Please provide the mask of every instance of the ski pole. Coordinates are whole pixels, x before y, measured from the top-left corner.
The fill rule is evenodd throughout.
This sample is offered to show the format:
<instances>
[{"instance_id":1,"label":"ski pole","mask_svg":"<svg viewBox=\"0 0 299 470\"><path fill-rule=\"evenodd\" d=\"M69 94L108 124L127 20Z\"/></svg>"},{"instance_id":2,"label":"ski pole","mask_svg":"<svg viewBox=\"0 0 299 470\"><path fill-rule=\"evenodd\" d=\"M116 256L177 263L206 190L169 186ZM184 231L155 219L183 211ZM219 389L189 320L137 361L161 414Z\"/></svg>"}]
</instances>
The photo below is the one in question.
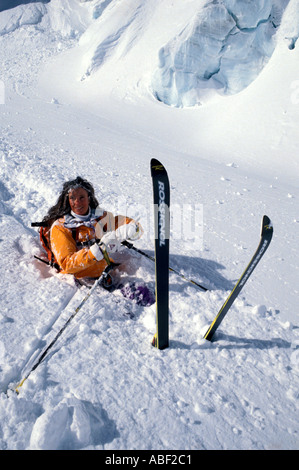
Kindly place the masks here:
<instances>
[{"instance_id":1,"label":"ski pole","mask_svg":"<svg viewBox=\"0 0 299 470\"><path fill-rule=\"evenodd\" d=\"M28 378L33 371L39 366L46 356L50 350L57 341L63 332L71 321L77 314L97 287L105 278L111 269L113 269L115 265L114 263L110 261L108 254L105 251L104 256L107 263L106 267L99 278L96 281L92 287L74 311L49 345L46 347L30 370L17 386L15 389L16 393L19 393L20 388Z\"/></svg>"},{"instance_id":2,"label":"ski pole","mask_svg":"<svg viewBox=\"0 0 299 470\"><path fill-rule=\"evenodd\" d=\"M186 277L178 271L171 267L169 267L169 269L172 273L173 272L188 282L189 282L205 291L208 291L208 289L197 282L193 280ZM125 240L121 243L128 248L133 250L146 257L152 261L155 262L155 258L151 256L137 248L131 243Z\"/></svg>"}]
</instances>

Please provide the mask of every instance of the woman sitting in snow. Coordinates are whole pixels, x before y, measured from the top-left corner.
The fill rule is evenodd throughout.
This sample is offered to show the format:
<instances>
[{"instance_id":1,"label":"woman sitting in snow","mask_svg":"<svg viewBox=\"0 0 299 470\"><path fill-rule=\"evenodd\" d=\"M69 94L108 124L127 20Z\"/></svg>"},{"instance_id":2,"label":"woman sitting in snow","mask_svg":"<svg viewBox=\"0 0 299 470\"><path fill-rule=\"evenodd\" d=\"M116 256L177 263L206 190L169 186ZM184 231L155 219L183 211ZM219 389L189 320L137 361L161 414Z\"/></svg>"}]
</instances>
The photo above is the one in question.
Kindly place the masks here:
<instances>
[{"instance_id":1,"label":"woman sitting in snow","mask_svg":"<svg viewBox=\"0 0 299 470\"><path fill-rule=\"evenodd\" d=\"M92 184L78 176L75 180L66 182L56 204L49 211L47 215L43 220L47 225L51 225L50 236L51 250L62 273L72 274L77 278L95 278L99 277L107 265L105 258L106 253L114 253L119 250L122 241L127 240L133 241L139 239L143 232L139 223L130 218L123 216L114 216L100 208Z\"/></svg>"}]
</instances>

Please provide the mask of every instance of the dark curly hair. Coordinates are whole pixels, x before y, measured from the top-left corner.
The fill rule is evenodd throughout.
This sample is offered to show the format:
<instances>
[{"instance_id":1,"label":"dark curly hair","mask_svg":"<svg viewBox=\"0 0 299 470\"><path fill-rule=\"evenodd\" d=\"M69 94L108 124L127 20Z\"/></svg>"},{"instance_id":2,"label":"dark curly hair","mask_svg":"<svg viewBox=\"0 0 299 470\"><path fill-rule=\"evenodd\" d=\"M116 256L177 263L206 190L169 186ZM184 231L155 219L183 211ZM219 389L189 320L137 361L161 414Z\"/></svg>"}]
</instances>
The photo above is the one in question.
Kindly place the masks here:
<instances>
[{"instance_id":1,"label":"dark curly hair","mask_svg":"<svg viewBox=\"0 0 299 470\"><path fill-rule=\"evenodd\" d=\"M75 179L64 183L62 191L55 205L50 208L46 216L44 217L42 222L46 225L50 226L56 220L61 217L62 217L71 211L68 194L72 189L81 188L85 189L87 191L89 198L89 206L92 208L96 208L99 204L95 196L95 192L93 187L91 183L84 179L79 176Z\"/></svg>"}]
</instances>

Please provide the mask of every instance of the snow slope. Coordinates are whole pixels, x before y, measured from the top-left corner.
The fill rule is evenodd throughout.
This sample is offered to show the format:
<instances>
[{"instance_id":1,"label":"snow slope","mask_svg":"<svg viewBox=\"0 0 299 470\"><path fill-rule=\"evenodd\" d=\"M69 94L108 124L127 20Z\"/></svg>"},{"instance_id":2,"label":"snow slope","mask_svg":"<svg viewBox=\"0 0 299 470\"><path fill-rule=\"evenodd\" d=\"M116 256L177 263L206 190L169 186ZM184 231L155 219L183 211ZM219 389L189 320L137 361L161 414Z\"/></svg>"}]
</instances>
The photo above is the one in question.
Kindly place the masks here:
<instances>
[{"instance_id":1,"label":"snow slope","mask_svg":"<svg viewBox=\"0 0 299 470\"><path fill-rule=\"evenodd\" d=\"M271 34L271 51L248 86L229 95L213 81L196 91L201 105L183 107L169 106L157 100L153 87L163 47L173 58L182 32L208 11L204 1L175 2L168 0L93 1L53 0L48 3L29 3L0 13L0 53L2 92L0 110L0 251L1 288L0 313L0 449L97 449L102 450L165 449L190 450L213 449L298 449L298 270L298 133L299 113L298 54L299 9L298 0L280 2L260 1L260 12L253 18L246 11L242 19L254 23L241 28L265 24L269 10L279 19L275 34ZM170 348L161 352L149 345L155 330L155 307L141 308L103 290L92 296L67 329L45 361L33 372L17 394L6 389L21 379L44 346L48 344L87 292L76 288L71 276L61 276L32 258L41 252L37 233L29 224L40 219L55 201L64 181L81 174L93 183L102 206L116 213L126 212L141 221L146 233L137 246L153 255L153 218L149 162L152 157L162 160L168 171L171 184L172 224L171 265L211 289L205 293L171 273L170 278ZM270 248L225 319L213 344L201 338L251 257L259 241L262 214L268 214L274 225L274 236ZM151 261L125 250L122 255L124 263L123 280L141 280L154 287L154 267ZM229 11L247 2L222 1ZM234 37L234 49L241 54L244 43ZM184 77L179 99L185 96L187 82ZM245 74L238 75L244 85ZM132 310L134 319L125 313Z\"/></svg>"}]
</instances>

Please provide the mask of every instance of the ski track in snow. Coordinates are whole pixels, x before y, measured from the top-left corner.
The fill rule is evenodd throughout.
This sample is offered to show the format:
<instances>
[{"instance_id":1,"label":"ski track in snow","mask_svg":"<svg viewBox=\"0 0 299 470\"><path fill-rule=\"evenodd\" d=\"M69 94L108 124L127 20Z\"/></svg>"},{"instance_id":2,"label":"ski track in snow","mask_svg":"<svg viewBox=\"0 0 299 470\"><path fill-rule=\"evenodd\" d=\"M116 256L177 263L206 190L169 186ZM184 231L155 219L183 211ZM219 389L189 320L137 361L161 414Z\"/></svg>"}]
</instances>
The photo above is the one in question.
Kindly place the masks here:
<instances>
[{"instance_id":1,"label":"ski track in snow","mask_svg":"<svg viewBox=\"0 0 299 470\"><path fill-rule=\"evenodd\" d=\"M237 152L224 164L174 149L170 142L163 142L149 132L145 135L136 125L112 118L116 99L111 99L111 112L95 114L55 99L47 102L39 95L38 80L40 68L76 44L77 38L31 24L0 36L0 48L3 52L1 78L5 84L5 105L0 105L1 136L0 141L0 270L1 307L0 312L0 391L4 392L10 384L18 383L39 352L50 342L87 292L83 289L78 291L71 276L60 275L32 258L41 253L37 232L30 227L30 222L40 220L55 201L63 182L80 174L92 181L103 207L116 213L121 201L126 201L130 214L150 229L151 213L151 187L149 164L151 156L160 159L165 165L170 176L172 205L197 201L204 206L203 247L200 251L180 238L171 240L171 265L210 288L206 294L170 273L170 348L161 352L151 347L150 341L155 331L155 306L142 309L126 301L117 294L110 294L100 289L88 301L63 334L45 360L30 376L17 395L11 391L0 393L0 449L263 449L298 449L298 418L299 336L297 308L298 251L296 242L298 235L298 188L258 172L250 174L235 159ZM274 237L269 250L223 322L213 343L200 339L249 261L258 243L261 217L265 212L274 222ZM126 251L124 279L143 280L154 286L154 267L151 261ZM153 240L146 234L137 246L153 255ZM133 320L127 315L128 310L134 313Z\"/></svg>"}]
</instances>

